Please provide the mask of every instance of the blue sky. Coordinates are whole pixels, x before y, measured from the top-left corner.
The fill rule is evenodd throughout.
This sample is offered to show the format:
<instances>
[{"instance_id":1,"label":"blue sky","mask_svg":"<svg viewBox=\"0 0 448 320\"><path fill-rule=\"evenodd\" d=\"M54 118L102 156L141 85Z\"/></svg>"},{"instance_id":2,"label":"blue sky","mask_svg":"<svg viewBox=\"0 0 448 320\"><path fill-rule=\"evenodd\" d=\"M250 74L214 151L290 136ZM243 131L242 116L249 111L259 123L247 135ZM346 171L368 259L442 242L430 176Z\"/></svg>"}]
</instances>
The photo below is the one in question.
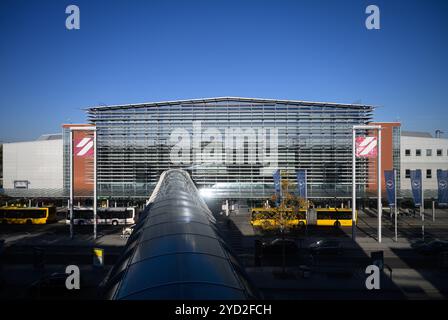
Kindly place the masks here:
<instances>
[{"instance_id":1,"label":"blue sky","mask_svg":"<svg viewBox=\"0 0 448 320\"><path fill-rule=\"evenodd\" d=\"M404 129L433 131L440 128L447 133L448 69L448 1L398 0L379 1L329 0L286 1L262 0L107 1L97 0L46 1L2 0L0 6L0 142L33 139L44 133L60 132L60 123L85 122L85 115L81 109L92 105L128 103L221 96L237 96L372 104L377 106L376 121L402 121ZM65 8L70 4L77 4L81 12L81 29L68 31L65 27ZM367 16L364 12L368 4L377 4L381 12L381 30L366 30L364 23Z\"/></svg>"}]
</instances>

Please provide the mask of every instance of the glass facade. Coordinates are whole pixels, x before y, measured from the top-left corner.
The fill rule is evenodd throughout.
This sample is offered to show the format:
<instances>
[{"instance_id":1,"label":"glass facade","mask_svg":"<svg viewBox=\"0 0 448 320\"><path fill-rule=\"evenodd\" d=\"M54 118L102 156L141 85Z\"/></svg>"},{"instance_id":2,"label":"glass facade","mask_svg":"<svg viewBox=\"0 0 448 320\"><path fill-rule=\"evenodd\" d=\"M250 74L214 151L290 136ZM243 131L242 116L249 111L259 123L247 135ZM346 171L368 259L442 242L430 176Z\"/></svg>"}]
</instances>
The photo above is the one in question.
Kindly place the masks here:
<instances>
[{"instance_id":1,"label":"glass facade","mask_svg":"<svg viewBox=\"0 0 448 320\"><path fill-rule=\"evenodd\" d=\"M399 192L401 189L401 126L395 126L391 129L393 130L392 134L393 144L393 167L396 171L396 188Z\"/></svg>"},{"instance_id":2,"label":"glass facade","mask_svg":"<svg viewBox=\"0 0 448 320\"><path fill-rule=\"evenodd\" d=\"M295 189L295 174L297 169L307 169L309 196L330 198L351 196L352 126L372 122L373 106L327 103L239 98L211 98L205 99L89 108L87 112L89 122L97 127L98 187L98 197L119 198L148 198L161 173L170 168L184 168L190 172L199 189L205 189L207 196L218 198L263 198L271 196L274 192L272 174L277 168L282 170L282 176L291 182L291 187ZM357 171L359 191L363 192L367 177L367 162L358 158Z\"/></svg>"},{"instance_id":3,"label":"glass facade","mask_svg":"<svg viewBox=\"0 0 448 320\"><path fill-rule=\"evenodd\" d=\"M63 126L62 128L63 144L63 185L65 193L65 194L68 198L70 195L70 127L68 126Z\"/></svg>"}]
</instances>

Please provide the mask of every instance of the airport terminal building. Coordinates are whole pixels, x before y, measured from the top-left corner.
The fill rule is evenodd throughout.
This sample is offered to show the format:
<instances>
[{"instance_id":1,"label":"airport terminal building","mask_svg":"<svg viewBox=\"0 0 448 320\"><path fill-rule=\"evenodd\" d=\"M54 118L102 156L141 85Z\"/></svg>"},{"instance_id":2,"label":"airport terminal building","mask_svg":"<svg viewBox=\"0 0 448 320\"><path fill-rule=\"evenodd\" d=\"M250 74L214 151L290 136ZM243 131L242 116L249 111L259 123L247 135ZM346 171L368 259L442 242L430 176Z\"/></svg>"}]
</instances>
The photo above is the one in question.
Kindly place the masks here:
<instances>
[{"instance_id":1,"label":"airport terminal building","mask_svg":"<svg viewBox=\"0 0 448 320\"><path fill-rule=\"evenodd\" d=\"M7 196L18 198L60 198L64 197L63 180L63 140L61 134L46 134L33 141L7 143L3 144L2 166L3 174L3 187Z\"/></svg>"},{"instance_id":2,"label":"airport terminal building","mask_svg":"<svg viewBox=\"0 0 448 320\"><path fill-rule=\"evenodd\" d=\"M110 198L147 199L162 172L171 168L186 168L204 196L219 199L265 199L274 193L272 173L277 169L292 183L291 188L295 189L296 169L307 169L309 197L320 198L351 197L352 133L353 126L372 122L374 107L370 105L226 97L135 104L91 107L87 109L88 122L97 128L97 181L99 198ZM368 162L361 160L356 162L359 191L363 194L369 181ZM69 135L64 128L64 187L71 178L68 168Z\"/></svg>"}]
</instances>

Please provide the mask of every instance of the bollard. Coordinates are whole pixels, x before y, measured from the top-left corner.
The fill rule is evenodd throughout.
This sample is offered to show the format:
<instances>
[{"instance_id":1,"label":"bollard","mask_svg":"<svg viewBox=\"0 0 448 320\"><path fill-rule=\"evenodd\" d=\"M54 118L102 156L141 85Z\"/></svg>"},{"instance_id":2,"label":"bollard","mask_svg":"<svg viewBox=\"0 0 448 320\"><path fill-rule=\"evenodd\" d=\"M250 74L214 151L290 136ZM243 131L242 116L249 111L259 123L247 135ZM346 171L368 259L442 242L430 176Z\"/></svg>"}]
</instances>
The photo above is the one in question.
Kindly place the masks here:
<instances>
[{"instance_id":1,"label":"bollard","mask_svg":"<svg viewBox=\"0 0 448 320\"><path fill-rule=\"evenodd\" d=\"M262 248L262 244L261 240L257 240L259 239L255 240L255 253L254 257L255 259L254 263L256 267L257 267L261 266L261 262Z\"/></svg>"},{"instance_id":2,"label":"bollard","mask_svg":"<svg viewBox=\"0 0 448 320\"><path fill-rule=\"evenodd\" d=\"M382 251L372 251L371 254L371 264L373 265L375 265L381 270L379 271L383 271L384 267L384 251L380 250Z\"/></svg>"},{"instance_id":3,"label":"bollard","mask_svg":"<svg viewBox=\"0 0 448 320\"><path fill-rule=\"evenodd\" d=\"M435 201L432 201L432 208L433 222L435 222Z\"/></svg>"},{"instance_id":4,"label":"bollard","mask_svg":"<svg viewBox=\"0 0 448 320\"><path fill-rule=\"evenodd\" d=\"M102 268L104 265L104 250L101 248L93 248L93 266L96 267Z\"/></svg>"},{"instance_id":5,"label":"bollard","mask_svg":"<svg viewBox=\"0 0 448 320\"><path fill-rule=\"evenodd\" d=\"M43 249L42 248L34 247L33 250L33 263L34 269L39 270L44 269L45 263L45 254Z\"/></svg>"}]
</instances>

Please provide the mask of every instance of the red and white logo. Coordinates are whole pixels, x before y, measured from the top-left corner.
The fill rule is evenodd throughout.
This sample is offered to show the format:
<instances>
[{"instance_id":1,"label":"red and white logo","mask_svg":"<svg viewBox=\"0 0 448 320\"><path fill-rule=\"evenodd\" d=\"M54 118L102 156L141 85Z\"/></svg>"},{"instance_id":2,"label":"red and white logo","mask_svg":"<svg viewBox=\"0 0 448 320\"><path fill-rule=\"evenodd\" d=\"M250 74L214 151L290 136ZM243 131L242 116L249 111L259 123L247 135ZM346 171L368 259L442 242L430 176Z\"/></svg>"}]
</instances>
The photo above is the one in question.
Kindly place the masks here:
<instances>
[{"instance_id":1,"label":"red and white logo","mask_svg":"<svg viewBox=\"0 0 448 320\"><path fill-rule=\"evenodd\" d=\"M377 156L377 138L375 137L356 137L355 142L356 150L356 154L355 152L356 157L366 157L368 158Z\"/></svg>"},{"instance_id":2,"label":"red and white logo","mask_svg":"<svg viewBox=\"0 0 448 320\"><path fill-rule=\"evenodd\" d=\"M93 155L93 147L94 145L93 138L89 138L87 137L75 141L75 145L74 152L76 156L81 156L79 157Z\"/></svg>"}]
</instances>

